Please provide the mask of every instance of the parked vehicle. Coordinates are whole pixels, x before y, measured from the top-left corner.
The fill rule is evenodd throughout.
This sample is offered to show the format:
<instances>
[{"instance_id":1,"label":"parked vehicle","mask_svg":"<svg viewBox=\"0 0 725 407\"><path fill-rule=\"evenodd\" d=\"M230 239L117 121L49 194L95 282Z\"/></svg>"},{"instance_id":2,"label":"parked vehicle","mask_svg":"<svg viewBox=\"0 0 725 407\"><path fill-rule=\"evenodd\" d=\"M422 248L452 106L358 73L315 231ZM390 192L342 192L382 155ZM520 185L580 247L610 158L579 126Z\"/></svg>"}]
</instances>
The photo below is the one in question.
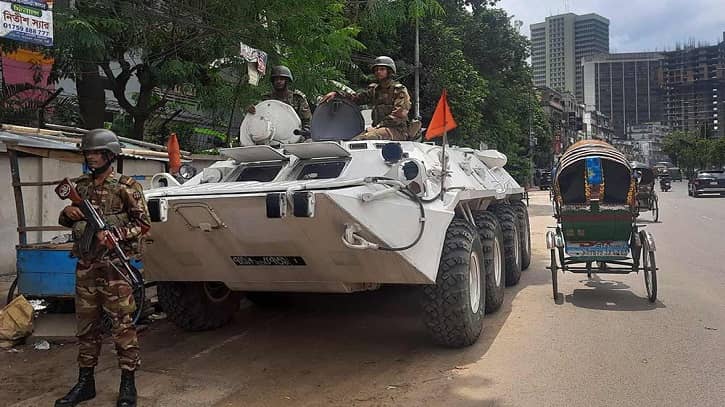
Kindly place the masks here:
<instances>
[{"instance_id":1,"label":"parked vehicle","mask_svg":"<svg viewBox=\"0 0 725 407\"><path fill-rule=\"evenodd\" d=\"M359 108L340 99L319 106L312 117L312 143L261 145L243 131L251 126L242 125L244 146L220 150L229 159L214 164L184 184L146 191L155 237L143 256L147 277L158 282L158 299L170 320L183 329L195 331L220 327L230 320L242 294L259 305L281 292L313 292L348 293L378 289L383 284L405 284L421 286L423 319L434 342L454 348L474 344L482 331L484 314L496 311L503 304L504 286L516 284L532 258L527 208L523 201L524 189L505 171L506 156L494 150L479 150L406 141L349 140L365 128ZM288 135L280 133L263 140L280 140Z\"/></svg>"},{"instance_id":2,"label":"parked vehicle","mask_svg":"<svg viewBox=\"0 0 725 407\"><path fill-rule=\"evenodd\" d=\"M694 177L689 180L688 185L688 195L698 197L703 194L710 194L717 193L725 196L725 170L721 169L711 169L709 170L699 170Z\"/></svg>"},{"instance_id":3,"label":"parked vehicle","mask_svg":"<svg viewBox=\"0 0 725 407\"><path fill-rule=\"evenodd\" d=\"M682 172L681 172L680 168L676 167L670 167L672 168L668 168L668 170L671 180L674 181L682 182L683 180Z\"/></svg>"},{"instance_id":4,"label":"parked vehicle","mask_svg":"<svg viewBox=\"0 0 725 407\"><path fill-rule=\"evenodd\" d=\"M654 238L647 230L639 230L636 220L638 206L635 198L636 182L630 165L623 154L607 143L596 140L583 140L572 145L562 156L561 165L554 182L557 224L555 230L547 232L546 241L551 256L550 269L552 277L552 287L555 300L558 296L557 272L586 273L590 279L593 273L625 274L643 271L648 300L653 303L657 297L657 273Z\"/></svg>"},{"instance_id":5,"label":"parked vehicle","mask_svg":"<svg viewBox=\"0 0 725 407\"><path fill-rule=\"evenodd\" d=\"M539 182L539 186L540 190L548 190L551 188L552 184L552 176L551 171L547 170L540 170Z\"/></svg>"}]
</instances>

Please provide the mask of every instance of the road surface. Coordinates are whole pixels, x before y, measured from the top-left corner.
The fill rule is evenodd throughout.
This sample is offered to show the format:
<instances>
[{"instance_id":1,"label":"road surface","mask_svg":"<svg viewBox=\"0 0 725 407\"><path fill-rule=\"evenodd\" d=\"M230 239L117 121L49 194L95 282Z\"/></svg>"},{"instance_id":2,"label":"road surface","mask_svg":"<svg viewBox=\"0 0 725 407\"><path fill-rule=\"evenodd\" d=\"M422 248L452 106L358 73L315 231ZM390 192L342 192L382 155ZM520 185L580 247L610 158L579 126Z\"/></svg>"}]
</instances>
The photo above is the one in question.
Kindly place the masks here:
<instances>
[{"instance_id":1,"label":"road surface","mask_svg":"<svg viewBox=\"0 0 725 407\"><path fill-rule=\"evenodd\" d=\"M535 192L530 205L534 259L518 286L506 289L506 301L499 311L487 317L485 330L477 345L461 350L440 349L430 343L419 317L417 289L397 287L353 295L295 296L285 308L267 310L251 307L241 310L231 325L208 333L186 333L165 321L156 322L141 334L143 365L137 377L141 405L146 406L550 406L723 406L725 391L725 198L689 198L684 183L674 183L673 192L660 193L661 223L646 225L656 238L659 273L659 299L654 305L647 302L642 275L596 276L588 282L585 275L567 274L559 277L560 305L552 300L544 233L553 222L547 192ZM48 352L22 346L14 353L0 351L0 392L0 405L29 406L50 405L70 387L76 376L74 344L54 345ZM87 406L114 405L119 373L110 346L106 345L97 376L98 397Z\"/></svg>"}]
</instances>

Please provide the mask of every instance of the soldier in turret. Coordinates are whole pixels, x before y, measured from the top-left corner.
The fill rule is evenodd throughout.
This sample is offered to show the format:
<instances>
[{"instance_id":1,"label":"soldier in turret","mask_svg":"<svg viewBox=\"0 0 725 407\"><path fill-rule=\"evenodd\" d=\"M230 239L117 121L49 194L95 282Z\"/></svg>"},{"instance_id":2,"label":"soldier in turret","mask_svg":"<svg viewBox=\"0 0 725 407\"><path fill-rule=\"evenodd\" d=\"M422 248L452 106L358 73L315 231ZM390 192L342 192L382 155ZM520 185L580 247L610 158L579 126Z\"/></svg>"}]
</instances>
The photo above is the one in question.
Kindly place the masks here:
<instances>
[{"instance_id":1,"label":"soldier in turret","mask_svg":"<svg viewBox=\"0 0 725 407\"><path fill-rule=\"evenodd\" d=\"M372 126L353 140L389 140L404 141L409 139L408 124L408 114L411 107L411 99L406 87L392 78L397 72L395 63L392 58L385 56L380 56L375 59L372 69L377 81L370 84L367 89L361 92L352 94L344 94L337 92L331 92L325 95L322 100L323 104L336 96L341 96L349 99L359 105L370 105L372 109Z\"/></svg>"},{"instance_id":2,"label":"soldier in turret","mask_svg":"<svg viewBox=\"0 0 725 407\"><path fill-rule=\"evenodd\" d=\"M309 135L310 123L312 115L311 110L306 97L301 91L290 89L290 85L293 81L293 77L291 71L285 66L274 66L271 71L272 92L264 95L262 100L277 100L285 103L291 106L300 118L301 122L301 130L304 135ZM254 105L250 105L246 110L249 114L255 114L256 112Z\"/></svg>"}]
</instances>

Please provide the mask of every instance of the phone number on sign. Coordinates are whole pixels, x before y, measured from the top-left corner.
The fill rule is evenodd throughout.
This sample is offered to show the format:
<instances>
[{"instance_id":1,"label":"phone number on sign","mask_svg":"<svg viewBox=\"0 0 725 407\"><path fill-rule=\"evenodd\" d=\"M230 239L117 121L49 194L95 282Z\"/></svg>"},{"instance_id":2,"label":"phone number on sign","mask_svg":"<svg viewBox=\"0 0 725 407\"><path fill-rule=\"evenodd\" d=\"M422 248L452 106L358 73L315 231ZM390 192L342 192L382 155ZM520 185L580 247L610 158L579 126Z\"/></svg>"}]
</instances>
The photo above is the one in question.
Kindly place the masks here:
<instances>
[{"instance_id":1,"label":"phone number on sign","mask_svg":"<svg viewBox=\"0 0 725 407\"><path fill-rule=\"evenodd\" d=\"M26 27L19 25L8 23L3 23L3 28L7 30L15 31L42 36L47 36L51 35L49 31L40 30L29 27Z\"/></svg>"}]
</instances>

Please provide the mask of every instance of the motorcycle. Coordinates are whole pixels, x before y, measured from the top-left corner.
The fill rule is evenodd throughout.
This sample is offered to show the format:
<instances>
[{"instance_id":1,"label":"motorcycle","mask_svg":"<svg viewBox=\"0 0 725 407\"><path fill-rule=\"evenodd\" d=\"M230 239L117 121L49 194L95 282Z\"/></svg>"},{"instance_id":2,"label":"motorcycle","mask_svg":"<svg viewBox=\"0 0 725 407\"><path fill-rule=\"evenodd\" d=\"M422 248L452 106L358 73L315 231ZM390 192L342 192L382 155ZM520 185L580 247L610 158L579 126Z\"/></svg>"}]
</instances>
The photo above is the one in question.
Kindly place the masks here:
<instances>
[{"instance_id":1,"label":"motorcycle","mask_svg":"<svg viewBox=\"0 0 725 407\"><path fill-rule=\"evenodd\" d=\"M671 188L671 180L669 179L660 179L660 188L662 192L666 192L670 190Z\"/></svg>"}]
</instances>

